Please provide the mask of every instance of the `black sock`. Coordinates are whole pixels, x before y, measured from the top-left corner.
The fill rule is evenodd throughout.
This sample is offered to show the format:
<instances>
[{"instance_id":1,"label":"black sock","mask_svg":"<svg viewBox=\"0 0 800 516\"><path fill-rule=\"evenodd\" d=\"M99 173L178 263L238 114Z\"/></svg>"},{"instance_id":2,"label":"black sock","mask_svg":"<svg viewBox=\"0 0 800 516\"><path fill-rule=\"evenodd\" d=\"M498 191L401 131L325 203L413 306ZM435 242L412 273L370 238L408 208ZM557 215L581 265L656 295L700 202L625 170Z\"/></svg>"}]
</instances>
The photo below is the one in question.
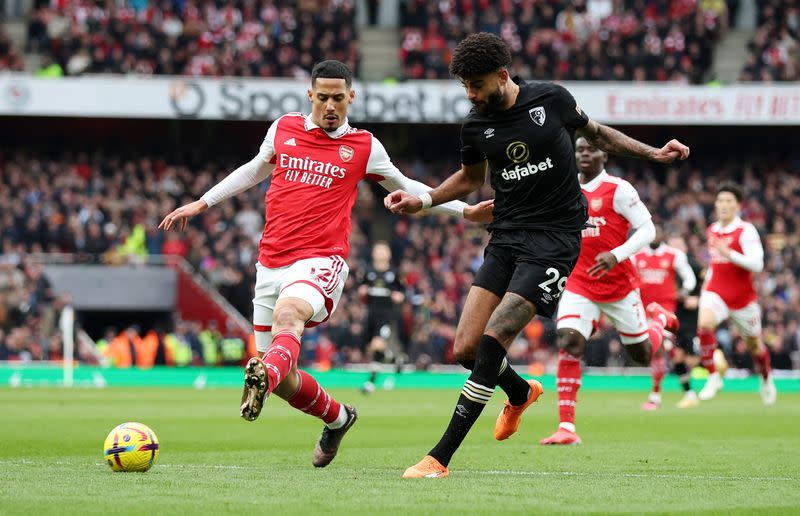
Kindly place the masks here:
<instances>
[{"instance_id":1,"label":"black sock","mask_svg":"<svg viewBox=\"0 0 800 516\"><path fill-rule=\"evenodd\" d=\"M525 403L528 399L530 391L530 386L527 381L522 378L510 365L505 359L501 367L501 371L499 376L497 385L507 394L510 403L515 406L519 406Z\"/></svg>"},{"instance_id":2,"label":"black sock","mask_svg":"<svg viewBox=\"0 0 800 516\"><path fill-rule=\"evenodd\" d=\"M372 371L369 378L368 382L369 382L374 384L376 380L377 376L377 371Z\"/></svg>"},{"instance_id":3,"label":"black sock","mask_svg":"<svg viewBox=\"0 0 800 516\"><path fill-rule=\"evenodd\" d=\"M685 363L677 363L674 367L675 374L679 377L679 380L684 391L687 392L691 390L690 383L690 375L687 367Z\"/></svg>"},{"instance_id":4,"label":"black sock","mask_svg":"<svg viewBox=\"0 0 800 516\"><path fill-rule=\"evenodd\" d=\"M476 354L475 363L471 373L462 390L450 422L444 434L437 445L428 453L443 465L447 466L456 451L481 413L485 405L490 399L498 380L500 367L506 352L502 345L494 338L485 334L481 337Z\"/></svg>"},{"instance_id":5,"label":"black sock","mask_svg":"<svg viewBox=\"0 0 800 516\"><path fill-rule=\"evenodd\" d=\"M507 395L511 404L515 406L520 406L526 402L530 393L530 386L508 363L505 359L501 362L500 372L497 384ZM475 365L475 360L463 360L458 362L464 367L472 371Z\"/></svg>"}]
</instances>

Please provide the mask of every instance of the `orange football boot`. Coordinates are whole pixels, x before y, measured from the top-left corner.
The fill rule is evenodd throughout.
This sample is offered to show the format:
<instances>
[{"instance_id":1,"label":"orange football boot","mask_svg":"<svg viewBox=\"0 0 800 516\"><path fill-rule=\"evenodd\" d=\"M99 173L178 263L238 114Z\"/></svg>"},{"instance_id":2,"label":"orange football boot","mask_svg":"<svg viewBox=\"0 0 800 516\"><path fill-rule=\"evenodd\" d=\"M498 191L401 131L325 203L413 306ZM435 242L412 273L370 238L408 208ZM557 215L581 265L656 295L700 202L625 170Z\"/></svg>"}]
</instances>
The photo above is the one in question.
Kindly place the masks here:
<instances>
[{"instance_id":1,"label":"orange football boot","mask_svg":"<svg viewBox=\"0 0 800 516\"><path fill-rule=\"evenodd\" d=\"M494 433L495 439L500 441L506 439L515 433L520 425L522 413L526 410L527 407L536 402L543 392L543 388L540 382L536 380L527 380L530 387L529 397L526 402L519 406L514 406L507 399L503 408L496 421Z\"/></svg>"},{"instance_id":2,"label":"orange football boot","mask_svg":"<svg viewBox=\"0 0 800 516\"><path fill-rule=\"evenodd\" d=\"M419 463L405 470L405 471L401 478L439 478L446 477L450 474L448 468L444 466L436 459L430 455L426 455Z\"/></svg>"}]
</instances>

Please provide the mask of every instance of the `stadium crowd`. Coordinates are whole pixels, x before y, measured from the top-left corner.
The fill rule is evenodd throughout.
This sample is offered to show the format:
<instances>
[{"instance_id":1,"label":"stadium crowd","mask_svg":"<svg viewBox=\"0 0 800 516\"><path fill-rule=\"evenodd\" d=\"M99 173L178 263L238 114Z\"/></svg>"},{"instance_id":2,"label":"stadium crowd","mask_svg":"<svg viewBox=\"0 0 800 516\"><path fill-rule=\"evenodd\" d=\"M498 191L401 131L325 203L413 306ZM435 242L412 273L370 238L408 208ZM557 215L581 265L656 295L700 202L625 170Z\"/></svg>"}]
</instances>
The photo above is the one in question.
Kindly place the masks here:
<instances>
[{"instance_id":1,"label":"stadium crowd","mask_svg":"<svg viewBox=\"0 0 800 516\"><path fill-rule=\"evenodd\" d=\"M5 31L1 23L0 26L0 71L13 71L17 72L25 70L25 61L19 50Z\"/></svg>"},{"instance_id":2,"label":"stadium crowd","mask_svg":"<svg viewBox=\"0 0 800 516\"><path fill-rule=\"evenodd\" d=\"M512 48L512 73L530 79L610 81L671 81L685 83L703 83L712 61L714 45L728 25L728 13L725 1L601 0L566 0L521 2L517 1L488 2L480 0L457 0L438 2L405 0L401 12L401 56L405 78L411 79L440 79L448 77L448 64L455 45L467 35L478 30L499 34Z\"/></svg>"},{"instance_id":3,"label":"stadium crowd","mask_svg":"<svg viewBox=\"0 0 800 516\"><path fill-rule=\"evenodd\" d=\"M40 3L30 18L28 30L28 50L45 56L44 69L54 65L68 75L87 73L123 73L204 76L307 77L314 63L324 59L339 59L357 72L360 58L354 22L354 1L301 0L213 1L182 0L110 2L89 2L82 0L59 0Z\"/></svg>"},{"instance_id":4,"label":"stadium crowd","mask_svg":"<svg viewBox=\"0 0 800 516\"><path fill-rule=\"evenodd\" d=\"M755 35L748 45L748 52L745 64L740 76L740 80L749 82L800 81L800 3L796 0L758 0L759 13L758 26Z\"/></svg>"},{"instance_id":5,"label":"stadium crowd","mask_svg":"<svg viewBox=\"0 0 800 516\"><path fill-rule=\"evenodd\" d=\"M358 72L360 61L354 1L297 0L213 1L182 0L109 2L90 2L83 0L37 1L28 23L28 37L25 51L42 55L38 75L54 77L87 73L125 73L203 76L306 77L309 69L322 58L337 58ZM738 3L719 0L548 0L520 1L450 0L439 2L405 0L400 3L402 77L408 79L447 79L451 51L465 35L480 30L500 34L513 49L513 74L536 79L603 81L670 81L699 84L708 79L715 44L730 25L731 11ZM746 82L794 81L800 78L800 6L797 0L757 0L758 25L739 79ZM0 70L25 71L24 54L0 28Z\"/></svg>"},{"instance_id":6,"label":"stadium crowd","mask_svg":"<svg viewBox=\"0 0 800 516\"><path fill-rule=\"evenodd\" d=\"M84 260L112 264L153 254L181 255L223 293L237 309L249 318L258 242L263 225L263 186L246 192L193 220L185 233L157 231L159 216L199 196L236 166L235 160L186 164L155 155L128 159L112 154L61 153L54 159L21 152L0 159L0 261L3 283L0 310L3 316L0 350L17 349L22 341L32 346L43 339L19 338L19 330L52 338L54 325L39 307L52 307L57 312L64 302L50 294L39 269L26 265L25 255L40 252L71 252L82 256ZM372 224L391 223L389 244L405 289L405 301L397 307L399 343L410 358L420 364L452 362L451 345L463 300L480 262L487 235L483 228L445 217L384 218L381 188L364 182L354 212L350 274L340 306L328 324L308 332L303 342L306 361L326 363L369 360L365 350L366 307L357 294L374 242ZM720 177L732 177L742 181L748 194L743 215L760 230L766 250L766 268L757 281L764 314L764 337L773 353L775 367L791 368L800 346L800 250L800 155L785 159L752 155L745 159L697 159L663 173L635 160L609 161L608 172L631 179L654 218L670 234L684 237L691 261L699 270L707 258L703 232L712 216L713 192ZM547 365L555 358L553 322L537 318L514 343L508 356L516 363ZM411 161L395 160L407 175L434 185L455 168L455 163L428 160L424 156ZM591 365L622 365L621 347L613 330L604 329L597 335L604 344L587 357ZM740 337L724 328L718 337L736 365L750 366ZM48 357L47 351L31 349L29 357ZM471 201L492 196L486 186ZM194 358L202 357L195 344ZM716 169L716 176L703 172Z\"/></svg>"}]
</instances>

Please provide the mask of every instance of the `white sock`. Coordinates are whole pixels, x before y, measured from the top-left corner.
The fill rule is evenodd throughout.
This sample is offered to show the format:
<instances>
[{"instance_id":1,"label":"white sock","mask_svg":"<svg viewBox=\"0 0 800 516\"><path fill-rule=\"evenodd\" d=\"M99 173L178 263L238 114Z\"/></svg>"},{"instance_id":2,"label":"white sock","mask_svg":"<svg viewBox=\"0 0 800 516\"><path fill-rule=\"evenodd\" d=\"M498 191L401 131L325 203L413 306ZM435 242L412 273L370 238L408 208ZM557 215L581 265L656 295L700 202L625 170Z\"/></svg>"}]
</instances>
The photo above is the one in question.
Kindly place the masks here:
<instances>
[{"instance_id":1,"label":"white sock","mask_svg":"<svg viewBox=\"0 0 800 516\"><path fill-rule=\"evenodd\" d=\"M340 409L337 418L332 422L325 425L330 429L338 429L342 427L347 421L348 415L345 409L344 404L340 404Z\"/></svg>"},{"instance_id":2,"label":"white sock","mask_svg":"<svg viewBox=\"0 0 800 516\"><path fill-rule=\"evenodd\" d=\"M558 427L572 432L575 433L576 431L576 427L574 423L565 422L561 422Z\"/></svg>"},{"instance_id":3,"label":"white sock","mask_svg":"<svg viewBox=\"0 0 800 516\"><path fill-rule=\"evenodd\" d=\"M661 397L660 393L651 392L649 395L649 401L656 404L660 404L661 402Z\"/></svg>"}]
</instances>

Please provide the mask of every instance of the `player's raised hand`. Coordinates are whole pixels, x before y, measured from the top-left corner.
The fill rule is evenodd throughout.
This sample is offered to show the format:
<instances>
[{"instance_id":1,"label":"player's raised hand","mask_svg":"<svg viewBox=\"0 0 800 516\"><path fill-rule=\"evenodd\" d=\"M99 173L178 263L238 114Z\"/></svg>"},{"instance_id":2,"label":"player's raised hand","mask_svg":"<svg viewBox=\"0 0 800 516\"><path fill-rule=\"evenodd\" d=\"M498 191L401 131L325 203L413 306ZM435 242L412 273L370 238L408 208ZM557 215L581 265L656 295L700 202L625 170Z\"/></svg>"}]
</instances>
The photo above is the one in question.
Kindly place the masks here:
<instances>
[{"instance_id":1,"label":"player's raised hand","mask_svg":"<svg viewBox=\"0 0 800 516\"><path fill-rule=\"evenodd\" d=\"M208 209L206 202L202 200L198 200L180 207L168 214L161 222L157 228L168 231L174 227L177 227L181 230L185 230L188 224L188 220L192 217L201 213Z\"/></svg>"},{"instance_id":2,"label":"player's raised hand","mask_svg":"<svg viewBox=\"0 0 800 516\"><path fill-rule=\"evenodd\" d=\"M601 278L607 274L612 268L618 264L617 258L610 252L604 252L597 255L595 260L595 264L588 268L587 272L590 277Z\"/></svg>"},{"instance_id":3,"label":"player's raised hand","mask_svg":"<svg viewBox=\"0 0 800 516\"><path fill-rule=\"evenodd\" d=\"M488 199L480 202L474 205L467 205L464 209L464 218L469 221L481 224L490 224L493 220L494 199Z\"/></svg>"},{"instance_id":4,"label":"player's raised hand","mask_svg":"<svg viewBox=\"0 0 800 516\"><path fill-rule=\"evenodd\" d=\"M422 200L418 197L402 190L397 190L385 196L384 203L385 207L395 214L411 214L419 212L422 208Z\"/></svg>"},{"instance_id":5,"label":"player's raised hand","mask_svg":"<svg viewBox=\"0 0 800 516\"><path fill-rule=\"evenodd\" d=\"M671 163L677 159L684 160L688 158L690 153L689 147L681 143L677 140L673 139L668 142L665 146L657 150L653 157L653 160L663 163Z\"/></svg>"}]
</instances>

